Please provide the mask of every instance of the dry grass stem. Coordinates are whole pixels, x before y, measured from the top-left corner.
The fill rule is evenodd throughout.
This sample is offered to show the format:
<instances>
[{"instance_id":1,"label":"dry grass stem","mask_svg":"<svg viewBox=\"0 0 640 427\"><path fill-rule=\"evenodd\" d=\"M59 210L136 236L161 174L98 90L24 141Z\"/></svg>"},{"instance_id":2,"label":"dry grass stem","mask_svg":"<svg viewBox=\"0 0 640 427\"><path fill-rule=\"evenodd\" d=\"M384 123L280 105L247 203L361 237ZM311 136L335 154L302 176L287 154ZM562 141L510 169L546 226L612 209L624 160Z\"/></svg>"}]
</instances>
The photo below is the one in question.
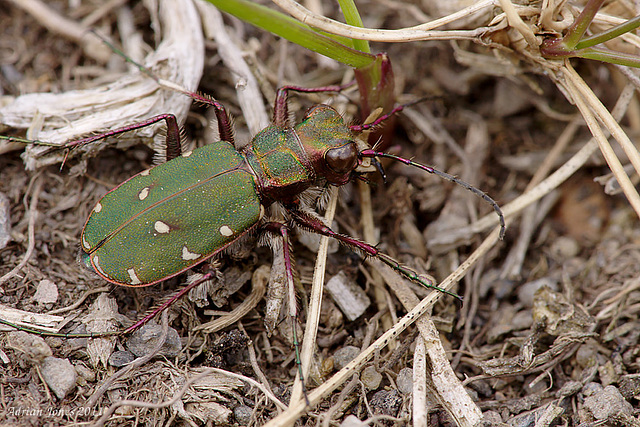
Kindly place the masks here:
<instances>
[{"instance_id":1,"label":"dry grass stem","mask_svg":"<svg viewBox=\"0 0 640 427\"><path fill-rule=\"evenodd\" d=\"M312 286L310 293L309 309L304 335L300 352L300 356L302 367L302 371L304 378L308 377L310 368L316 351L316 339L320 315L328 250L330 239L326 236L321 236L314 271ZM325 225L331 225L335 216L338 198L338 187L330 187L329 202L327 206L324 218ZM291 395L290 406L298 402L302 399L302 383L299 375L297 375L293 386Z\"/></svg>"}]
</instances>

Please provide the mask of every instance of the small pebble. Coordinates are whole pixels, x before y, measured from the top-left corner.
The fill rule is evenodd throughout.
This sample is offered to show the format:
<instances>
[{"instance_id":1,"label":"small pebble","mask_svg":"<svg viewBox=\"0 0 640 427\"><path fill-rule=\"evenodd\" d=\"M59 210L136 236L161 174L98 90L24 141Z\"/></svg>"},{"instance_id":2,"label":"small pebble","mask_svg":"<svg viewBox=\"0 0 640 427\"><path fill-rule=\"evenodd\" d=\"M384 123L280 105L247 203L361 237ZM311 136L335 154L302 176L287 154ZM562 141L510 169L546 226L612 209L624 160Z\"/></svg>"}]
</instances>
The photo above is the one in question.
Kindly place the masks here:
<instances>
[{"instance_id":1,"label":"small pebble","mask_svg":"<svg viewBox=\"0 0 640 427\"><path fill-rule=\"evenodd\" d=\"M631 417L633 414L633 406L628 402L624 398L617 388L615 386L609 385L600 391L585 398L584 403L584 407L592 413L596 420L605 420L611 418L619 419L620 416Z\"/></svg>"},{"instance_id":2,"label":"small pebble","mask_svg":"<svg viewBox=\"0 0 640 427\"><path fill-rule=\"evenodd\" d=\"M548 286L551 290L556 291L558 290L558 285L557 280L550 277L545 277L528 282L518 287L518 297L521 302L527 307L532 307L534 300L534 296L537 290L544 286Z\"/></svg>"},{"instance_id":3,"label":"small pebble","mask_svg":"<svg viewBox=\"0 0 640 427\"><path fill-rule=\"evenodd\" d=\"M96 375L95 371L80 363L75 365L75 369L79 376L88 382L94 382L96 379Z\"/></svg>"},{"instance_id":4,"label":"small pebble","mask_svg":"<svg viewBox=\"0 0 640 427\"><path fill-rule=\"evenodd\" d=\"M10 204L9 200L6 195L0 192L0 249L5 248L11 239L11 225L10 208Z\"/></svg>"},{"instance_id":5,"label":"small pebble","mask_svg":"<svg viewBox=\"0 0 640 427\"><path fill-rule=\"evenodd\" d=\"M403 399L399 392L396 390L382 390L377 392L376 392L370 401L370 405L374 414L381 415L390 415L388 416L396 417L401 406Z\"/></svg>"},{"instance_id":6,"label":"small pebble","mask_svg":"<svg viewBox=\"0 0 640 427\"><path fill-rule=\"evenodd\" d=\"M576 240L570 237L564 236L560 236L551 244L550 251L554 259L566 260L566 259L574 257L578 254L580 250L580 246Z\"/></svg>"},{"instance_id":7,"label":"small pebble","mask_svg":"<svg viewBox=\"0 0 640 427\"><path fill-rule=\"evenodd\" d=\"M41 373L44 380L57 397L61 400L70 392L75 389L78 375L75 369L68 359L63 359L52 357L45 358L41 368Z\"/></svg>"},{"instance_id":8,"label":"small pebble","mask_svg":"<svg viewBox=\"0 0 640 427\"><path fill-rule=\"evenodd\" d=\"M253 411L249 406L243 405L239 405L233 411L235 419L240 425L249 425Z\"/></svg>"},{"instance_id":9,"label":"small pebble","mask_svg":"<svg viewBox=\"0 0 640 427\"><path fill-rule=\"evenodd\" d=\"M140 357L150 354L155 348L162 333L162 326L154 323L149 323L136 330L126 342L126 346L135 356ZM174 357L178 355L182 347L179 335L175 329L169 327L166 339L162 347L156 356Z\"/></svg>"},{"instance_id":10,"label":"small pebble","mask_svg":"<svg viewBox=\"0 0 640 427\"><path fill-rule=\"evenodd\" d=\"M411 394L413 391L413 368L403 368L398 374L396 379L396 383L399 391L403 394Z\"/></svg>"},{"instance_id":11,"label":"small pebble","mask_svg":"<svg viewBox=\"0 0 640 427\"><path fill-rule=\"evenodd\" d=\"M58 300L58 289L57 285L53 282L47 279L43 279L38 284L36 292L33 297L34 301L41 304L54 303Z\"/></svg>"},{"instance_id":12,"label":"small pebble","mask_svg":"<svg viewBox=\"0 0 640 427\"><path fill-rule=\"evenodd\" d=\"M353 346L345 346L336 351L333 356L334 360L334 365L338 368L336 369L341 369L354 359L360 354L360 348Z\"/></svg>"},{"instance_id":13,"label":"small pebble","mask_svg":"<svg viewBox=\"0 0 640 427\"><path fill-rule=\"evenodd\" d=\"M369 425L370 424L364 422L359 419L354 415L349 415L344 419L340 425L340 427L364 427Z\"/></svg>"},{"instance_id":14,"label":"small pebble","mask_svg":"<svg viewBox=\"0 0 640 427\"><path fill-rule=\"evenodd\" d=\"M376 370L374 366L369 365L361 372L360 379L366 388L370 390L374 390L378 389L382 380L382 375Z\"/></svg>"},{"instance_id":15,"label":"small pebble","mask_svg":"<svg viewBox=\"0 0 640 427\"><path fill-rule=\"evenodd\" d=\"M348 319L353 321L360 317L367 309L370 306L371 302L365 291L357 285L354 281L350 280L343 272L339 272L328 281L325 285L325 289Z\"/></svg>"},{"instance_id":16,"label":"small pebble","mask_svg":"<svg viewBox=\"0 0 640 427\"><path fill-rule=\"evenodd\" d=\"M110 366L117 367L121 367L126 365L134 360L135 358L134 354L129 351L114 351L110 356L108 362Z\"/></svg>"},{"instance_id":17,"label":"small pebble","mask_svg":"<svg viewBox=\"0 0 640 427\"><path fill-rule=\"evenodd\" d=\"M35 335L22 331L8 333L7 342L7 348L12 348L25 354L27 360L33 363L42 363L45 358L52 356L52 350L41 336Z\"/></svg>"}]
</instances>

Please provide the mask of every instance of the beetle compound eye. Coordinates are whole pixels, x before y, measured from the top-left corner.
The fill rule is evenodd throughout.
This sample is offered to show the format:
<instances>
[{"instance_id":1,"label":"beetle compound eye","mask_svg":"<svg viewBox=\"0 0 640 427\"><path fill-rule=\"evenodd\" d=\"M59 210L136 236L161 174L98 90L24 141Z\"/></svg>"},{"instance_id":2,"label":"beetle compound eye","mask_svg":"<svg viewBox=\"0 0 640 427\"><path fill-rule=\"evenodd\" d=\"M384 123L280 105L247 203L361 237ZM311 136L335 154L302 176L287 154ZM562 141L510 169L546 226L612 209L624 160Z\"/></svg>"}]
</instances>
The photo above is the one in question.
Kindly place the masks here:
<instances>
[{"instance_id":1,"label":"beetle compound eye","mask_svg":"<svg viewBox=\"0 0 640 427\"><path fill-rule=\"evenodd\" d=\"M358 160L358 153L355 144L351 141L345 141L345 143L338 147L329 149L325 155L325 159L329 168L334 172L342 174L352 171L356 167Z\"/></svg>"}]
</instances>

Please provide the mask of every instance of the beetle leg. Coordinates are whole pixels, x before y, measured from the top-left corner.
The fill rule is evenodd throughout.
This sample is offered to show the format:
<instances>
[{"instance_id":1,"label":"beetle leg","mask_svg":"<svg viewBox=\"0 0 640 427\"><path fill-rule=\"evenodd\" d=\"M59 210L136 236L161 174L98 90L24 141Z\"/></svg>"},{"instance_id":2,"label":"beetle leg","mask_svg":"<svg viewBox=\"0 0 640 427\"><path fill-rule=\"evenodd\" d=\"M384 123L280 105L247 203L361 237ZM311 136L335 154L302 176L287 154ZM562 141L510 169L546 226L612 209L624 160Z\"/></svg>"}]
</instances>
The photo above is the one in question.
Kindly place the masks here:
<instances>
[{"instance_id":1,"label":"beetle leg","mask_svg":"<svg viewBox=\"0 0 640 427\"><path fill-rule=\"evenodd\" d=\"M277 234L282 238L282 247L285 269L285 274L288 285L289 315L292 322L292 333L295 356L295 360L297 365L302 387L303 394L307 405L310 405L307 395L306 389L300 356L299 343L297 335L297 327L298 323L297 312L297 304L295 290L295 286L293 260L290 248L289 228L285 224L278 222L267 222L263 227L267 230Z\"/></svg>"},{"instance_id":2,"label":"beetle leg","mask_svg":"<svg viewBox=\"0 0 640 427\"><path fill-rule=\"evenodd\" d=\"M295 222L302 227L315 233L333 238L343 243L356 251L368 256L373 257L378 259L409 280L422 286L427 288L431 288L459 299L462 298L455 293L439 287L422 277L416 272L402 265L396 260L390 256L380 251L375 247L357 239L337 233L317 218L301 210L294 206L289 206L288 211Z\"/></svg>"},{"instance_id":3,"label":"beetle leg","mask_svg":"<svg viewBox=\"0 0 640 427\"><path fill-rule=\"evenodd\" d=\"M119 335L123 332L119 331L98 332L76 333L68 333L44 331L37 329L29 327L22 326L4 319L0 319L0 324L8 326L20 331L42 336L46 336L62 338L99 338Z\"/></svg>"},{"instance_id":4,"label":"beetle leg","mask_svg":"<svg viewBox=\"0 0 640 427\"><path fill-rule=\"evenodd\" d=\"M0 318L0 324L6 325L22 331L43 336L50 336L64 338L95 338L119 335L125 335L133 332L145 324L187 293L192 289L208 280L210 280L216 276L216 271L209 271L203 275L200 279L194 281L183 288L162 304L154 309L142 319L138 321L128 328L123 331L115 331L91 333L64 333L43 331L21 326Z\"/></svg>"},{"instance_id":5,"label":"beetle leg","mask_svg":"<svg viewBox=\"0 0 640 427\"><path fill-rule=\"evenodd\" d=\"M195 287L216 277L216 272L213 270L204 274L201 278L190 283L176 293L159 306L154 309L143 318L135 323L124 331L123 334L128 334L136 330L163 311Z\"/></svg>"},{"instance_id":6,"label":"beetle leg","mask_svg":"<svg viewBox=\"0 0 640 427\"><path fill-rule=\"evenodd\" d=\"M179 90L183 93L191 98L195 101L205 104L214 108L216 117L220 140L228 142L235 146L234 136L233 123L225 107L211 96L194 92Z\"/></svg>"},{"instance_id":7,"label":"beetle leg","mask_svg":"<svg viewBox=\"0 0 640 427\"><path fill-rule=\"evenodd\" d=\"M289 85L280 87L277 92L274 107L274 117L273 121L275 125L281 128L290 128L288 108L288 91L292 91L304 93L335 92L339 92L354 85L357 82L354 80L344 85L332 85L314 88L307 88Z\"/></svg>"},{"instance_id":8,"label":"beetle leg","mask_svg":"<svg viewBox=\"0 0 640 427\"><path fill-rule=\"evenodd\" d=\"M166 135L166 160L168 161L179 156L182 150L181 145L181 140L180 129L177 123L176 117L172 114L161 114L140 122L131 124L123 127L88 137L68 142L63 147L69 149L73 149L74 147L81 146L112 136L114 136L151 125L159 122L165 120L167 128Z\"/></svg>"}]
</instances>

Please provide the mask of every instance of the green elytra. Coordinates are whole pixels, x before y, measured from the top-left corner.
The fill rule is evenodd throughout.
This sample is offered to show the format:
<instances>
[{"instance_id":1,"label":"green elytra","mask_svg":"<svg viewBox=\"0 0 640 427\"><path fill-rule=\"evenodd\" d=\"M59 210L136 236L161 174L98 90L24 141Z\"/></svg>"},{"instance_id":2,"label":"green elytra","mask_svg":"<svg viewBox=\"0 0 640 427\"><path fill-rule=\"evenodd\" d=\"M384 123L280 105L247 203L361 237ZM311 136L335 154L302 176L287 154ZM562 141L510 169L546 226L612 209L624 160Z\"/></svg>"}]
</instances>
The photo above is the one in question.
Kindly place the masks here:
<instances>
[{"instance_id":1,"label":"green elytra","mask_svg":"<svg viewBox=\"0 0 640 427\"><path fill-rule=\"evenodd\" d=\"M214 142L135 175L108 193L99 201L87 220L81 236L82 260L106 280L120 285L139 286L151 285L187 270L220 252L259 224L265 208L274 202L293 202L299 194L317 182L319 176L336 185L346 184L357 161L357 151L352 141L352 134L337 111L327 105L318 105L309 110L302 121L292 129L272 124L255 136L251 143L239 152L227 141ZM338 163L330 164L332 149L338 154ZM345 164L339 164L345 151L348 157Z\"/></svg>"}]
</instances>

